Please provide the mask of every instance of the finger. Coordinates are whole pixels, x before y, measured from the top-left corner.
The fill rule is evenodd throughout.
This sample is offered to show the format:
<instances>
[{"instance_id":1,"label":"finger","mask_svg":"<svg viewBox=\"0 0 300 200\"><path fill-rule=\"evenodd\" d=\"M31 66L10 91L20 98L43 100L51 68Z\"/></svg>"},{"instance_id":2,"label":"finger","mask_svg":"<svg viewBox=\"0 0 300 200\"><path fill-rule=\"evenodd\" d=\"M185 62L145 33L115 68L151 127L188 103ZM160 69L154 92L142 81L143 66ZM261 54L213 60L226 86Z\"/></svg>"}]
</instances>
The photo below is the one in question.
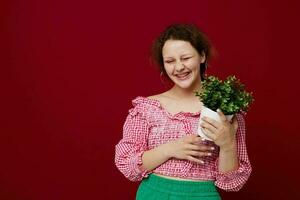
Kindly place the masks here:
<instances>
[{"instance_id":1,"label":"finger","mask_svg":"<svg viewBox=\"0 0 300 200\"><path fill-rule=\"evenodd\" d=\"M203 117L202 120L203 121L199 124L201 125L201 123L203 123L203 122L211 125L216 128L218 128L219 124L220 123L215 120L211 118L207 117Z\"/></svg>"},{"instance_id":2,"label":"finger","mask_svg":"<svg viewBox=\"0 0 300 200\"><path fill-rule=\"evenodd\" d=\"M202 150L201 146L200 145L192 144L187 144L186 147L187 150L193 150L198 151Z\"/></svg>"},{"instance_id":3,"label":"finger","mask_svg":"<svg viewBox=\"0 0 300 200\"><path fill-rule=\"evenodd\" d=\"M189 155L195 156L193 157L199 157L210 156L213 154L211 152L203 151L191 151L190 150Z\"/></svg>"},{"instance_id":4,"label":"finger","mask_svg":"<svg viewBox=\"0 0 300 200\"><path fill-rule=\"evenodd\" d=\"M223 121L223 122L227 121L227 119L223 112L222 113L221 109L217 109L217 113L219 114L221 121Z\"/></svg>"},{"instance_id":5,"label":"finger","mask_svg":"<svg viewBox=\"0 0 300 200\"><path fill-rule=\"evenodd\" d=\"M216 132L217 130L217 128L209 123L201 122L200 126L203 128L205 128L205 131L207 129L211 131L212 132Z\"/></svg>"},{"instance_id":6,"label":"finger","mask_svg":"<svg viewBox=\"0 0 300 200\"><path fill-rule=\"evenodd\" d=\"M192 143L199 142L201 141L201 139L198 135L194 134L186 136L186 140L184 140L188 143Z\"/></svg>"},{"instance_id":7,"label":"finger","mask_svg":"<svg viewBox=\"0 0 300 200\"><path fill-rule=\"evenodd\" d=\"M198 159L192 156L189 156L188 155L187 160L200 164L204 164L204 161L200 159Z\"/></svg>"},{"instance_id":8,"label":"finger","mask_svg":"<svg viewBox=\"0 0 300 200\"><path fill-rule=\"evenodd\" d=\"M188 155L191 155L195 157L199 157L210 156L213 154L210 152L196 151L190 151L189 150Z\"/></svg>"},{"instance_id":9,"label":"finger","mask_svg":"<svg viewBox=\"0 0 300 200\"><path fill-rule=\"evenodd\" d=\"M199 136L195 134L192 138L191 137L190 143L197 143L202 142L201 137L199 137Z\"/></svg>"},{"instance_id":10,"label":"finger","mask_svg":"<svg viewBox=\"0 0 300 200\"><path fill-rule=\"evenodd\" d=\"M187 149L191 150L202 151L211 151L215 150L215 147L207 145L202 143L202 140L201 143L197 143L189 144L189 146L187 146Z\"/></svg>"},{"instance_id":11,"label":"finger","mask_svg":"<svg viewBox=\"0 0 300 200\"><path fill-rule=\"evenodd\" d=\"M208 129L204 128L204 134L209 138L214 141L216 138L216 134L215 134Z\"/></svg>"},{"instance_id":12,"label":"finger","mask_svg":"<svg viewBox=\"0 0 300 200\"><path fill-rule=\"evenodd\" d=\"M233 119L237 119L237 115L235 114L234 113L230 121L231 123L235 120Z\"/></svg>"},{"instance_id":13,"label":"finger","mask_svg":"<svg viewBox=\"0 0 300 200\"><path fill-rule=\"evenodd\" d=\"M239 129L238 128L238 122L236 117L234 117L232 124L235 130Z\"/></svg>"}]
</instances>

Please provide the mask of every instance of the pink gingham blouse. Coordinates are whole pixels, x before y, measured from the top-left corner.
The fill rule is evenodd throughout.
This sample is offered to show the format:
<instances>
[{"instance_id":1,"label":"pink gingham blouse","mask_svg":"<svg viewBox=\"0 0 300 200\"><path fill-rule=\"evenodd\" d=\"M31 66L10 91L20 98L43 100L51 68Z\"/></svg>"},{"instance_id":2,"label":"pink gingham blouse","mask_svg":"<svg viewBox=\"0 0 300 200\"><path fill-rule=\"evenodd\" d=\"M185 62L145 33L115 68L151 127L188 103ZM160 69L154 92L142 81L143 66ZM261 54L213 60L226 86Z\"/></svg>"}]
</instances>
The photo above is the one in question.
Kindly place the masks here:
<instances>
[{"instance_id":1,"label":"pink gingham blouse","mask_svg":"<svg viewBox=\"0 0 300 200\"><path fill-rule=\"evenodd\" d=\"M170 114L167 110L163 108L158 100L151 99L144 97L137 97L132 102L133 106L130 110L123 127L123 137L116 146L115 162L118 169L131 181L139 181L146 177L151 173L161 174L163 175L196 180L210 180L214 181L216 186L224 190L231 191L238 191L245 183L249 177L251 172L251 166L248 158L245 141L245 123L243 113L236 114L238 123L237 138L237 142L239 165L237 170L226 173L222 173L218 171L218 162L219 148L213 142L207 141L202 142L215 147L212 156L202 157L204 164L199 164L186 160L170 159L150 172L142 168L142 156L145 151L152 149L160 145L184 136L185 135L198 133L197 132L199 118L201 113L180 112L175 114Z\"/></svg>"}]
</instances>

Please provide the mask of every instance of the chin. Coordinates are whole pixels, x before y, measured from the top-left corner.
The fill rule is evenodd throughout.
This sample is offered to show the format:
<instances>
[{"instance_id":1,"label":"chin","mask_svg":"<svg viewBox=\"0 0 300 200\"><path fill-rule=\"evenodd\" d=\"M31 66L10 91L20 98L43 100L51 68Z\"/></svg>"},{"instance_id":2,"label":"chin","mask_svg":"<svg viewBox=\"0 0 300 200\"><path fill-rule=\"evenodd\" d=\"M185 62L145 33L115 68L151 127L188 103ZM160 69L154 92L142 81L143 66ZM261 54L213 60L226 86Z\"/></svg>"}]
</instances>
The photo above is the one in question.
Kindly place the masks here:
<instances>
[{"instance_id":1,"label":"chin","mask_svg":"<svg viewBox=\"0 0 300 200\"><path fill-rule=\"evenodd\" d=\"M176 85L181 88L183 89L187 89L191 88L193 84L189 82L190 83L182 83L174 82L175 84Z\"/></svg>"}]
</instances>

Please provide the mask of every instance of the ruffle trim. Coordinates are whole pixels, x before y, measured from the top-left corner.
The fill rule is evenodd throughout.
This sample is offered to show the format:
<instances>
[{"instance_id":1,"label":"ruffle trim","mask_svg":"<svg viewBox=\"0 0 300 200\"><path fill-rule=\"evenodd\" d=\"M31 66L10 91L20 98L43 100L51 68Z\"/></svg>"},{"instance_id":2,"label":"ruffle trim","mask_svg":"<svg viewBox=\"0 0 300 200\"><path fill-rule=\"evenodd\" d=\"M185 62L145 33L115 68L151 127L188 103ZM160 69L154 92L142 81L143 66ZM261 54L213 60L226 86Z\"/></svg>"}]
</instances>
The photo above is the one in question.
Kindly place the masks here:
<instances>
[{"instance_id":1,"label":"ruffle trim","mask_svg":"<svg viewBox=\"0 0 300 200\"><path fill-rule=\"evenodd\" d=\"M171 119L182 120L186 117L189 116L199 116L201 111L193 113L189 112L180 112L173 114L172 114L165 109L161 104L159 100L147 98L148 97L139 96L132 100L132 106L133 104L134 108L130 109L129 113L133 116L137 114L138 113L142 113L142 115L150 111L152 114L151 107L155 107L162 111L165 114Z\"/></svg>"},{"instance_id":2,"label":"ruffle trim","mask_svg":"<svg viewBox=\"0 0 300 200\"><path fill-rule=\"evenodd\" d=\"M216 176L218 180L219 181L226 182L230 181L234 181L234 179L238 179L239 177L244 175L245 174L251 173L251 168L250 170L241 163L241 161L239 161L239 165L238 169L232 171L226 172L219 172L218 167L218 163L219 159L217 157L215 164L216 170L217 168Z\"/></svg>"},{"instance_id":3,"label":"ruffle trim","mask_svg":"<svg viewBox=\"0 0 300 200\"><path fill-rule=\"evenodd\" d=\"M149 176L150 173L151 175L152 171L149 171L145 169L142 165L143 164L142 160L142 156L144 152L143 150L142 152L138 153L137 156L137 164L139 172L138 172L142 178L145 178Z\"/></svg>"}]
</instances>

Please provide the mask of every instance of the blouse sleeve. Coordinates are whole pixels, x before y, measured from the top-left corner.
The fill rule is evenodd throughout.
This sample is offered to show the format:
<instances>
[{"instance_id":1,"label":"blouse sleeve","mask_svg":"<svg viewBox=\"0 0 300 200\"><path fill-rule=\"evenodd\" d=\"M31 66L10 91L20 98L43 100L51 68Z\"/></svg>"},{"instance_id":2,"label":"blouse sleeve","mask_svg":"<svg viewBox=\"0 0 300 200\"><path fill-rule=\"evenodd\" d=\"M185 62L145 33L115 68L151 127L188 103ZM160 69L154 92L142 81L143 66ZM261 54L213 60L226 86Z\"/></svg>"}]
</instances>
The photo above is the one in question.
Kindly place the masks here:
<instances>
[{"instance_id":1,"label":"blouse sleeve","mask_svg":"<svg viewBox=\"0 0 300 200\"><path fill-rule=\"evenodd\" d=\"M238 125L237 136L236 134L237 140L237 147L238 153L239 167L237 170L225 173L222 173L217 170L216 181L215 183L217 187L227 191L237 191L241 189L248 179L250 175L252 170L250 162L248 156L246 147L245 136L245 121L243 115L239 114L237 114ZM218 169L218 160L217 158L216 165L216 169Z\"/></svg>"},{"instance_id":2,"label":"blouse sleeve","mask_svg":"<svg viewBox=\"0 0 300 200\"><path fill-rule=\"evenodd\" d=\"M148 176L150 172L142 168L142 157L143 153L147 150L147 143L148 131L149 131L147 122L145 118L143 111L138 105L130 110L123 127L123 137L120 141L116 146L115 157L115 163L117 167L123 174L127 178L132 181L139 181Z\"/></svg>"}]
</instances>

